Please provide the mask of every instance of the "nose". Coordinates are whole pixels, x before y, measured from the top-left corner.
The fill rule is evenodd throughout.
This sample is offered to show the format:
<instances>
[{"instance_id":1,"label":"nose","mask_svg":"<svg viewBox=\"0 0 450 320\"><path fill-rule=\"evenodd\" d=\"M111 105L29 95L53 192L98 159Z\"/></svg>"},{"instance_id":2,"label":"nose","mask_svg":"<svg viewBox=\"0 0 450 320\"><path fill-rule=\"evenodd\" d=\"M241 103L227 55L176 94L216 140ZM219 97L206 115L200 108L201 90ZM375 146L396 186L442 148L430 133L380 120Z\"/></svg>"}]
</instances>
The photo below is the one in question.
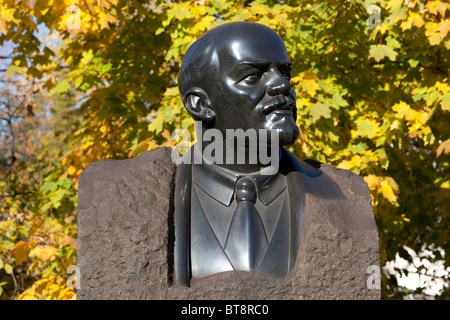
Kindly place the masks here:
<instances>
[{"instance_id":1,"label":"nose","mask_svg":"<svg viewBox=\"0 0 450 320\"><path fill-rule=\"evenodd\" d=\"M267 89L267 93L271 96L274 96L282 94L283 95L288 95L291 89L291 85L289 80L288 80L281 74L279 70L275 69L277 70L273 70L272 75L272 80Z\"/></svg>"}]
</instances>

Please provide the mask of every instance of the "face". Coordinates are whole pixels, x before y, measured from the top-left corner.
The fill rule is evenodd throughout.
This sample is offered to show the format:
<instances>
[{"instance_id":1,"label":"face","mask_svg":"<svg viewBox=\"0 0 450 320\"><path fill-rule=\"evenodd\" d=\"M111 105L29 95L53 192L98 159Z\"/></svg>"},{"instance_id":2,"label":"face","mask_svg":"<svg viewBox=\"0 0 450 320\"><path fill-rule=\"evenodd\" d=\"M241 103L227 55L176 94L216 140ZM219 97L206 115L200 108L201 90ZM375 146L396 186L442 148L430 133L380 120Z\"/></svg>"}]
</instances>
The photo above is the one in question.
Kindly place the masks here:
<instances>
[{"instance_id":1,"label":"face","mask_svg":"<svg viewBox=\"0 0 450 320\"><path fill-rule=\"evenodd\" d=\"M259 25L251 25L251 30L229 35L218 52L218 79L210 88L208 95L212 103L216 117L215 127L223 132L227 129L240 129L246 130L250 128L257 129L278 130L280 139L280 146L294 143L299 135L299 130L295 122L296 117L295 94L291 88L290 81L292 64L289 60L283 43L279 36L271 30Z\"/></svg>"}]
</instances>

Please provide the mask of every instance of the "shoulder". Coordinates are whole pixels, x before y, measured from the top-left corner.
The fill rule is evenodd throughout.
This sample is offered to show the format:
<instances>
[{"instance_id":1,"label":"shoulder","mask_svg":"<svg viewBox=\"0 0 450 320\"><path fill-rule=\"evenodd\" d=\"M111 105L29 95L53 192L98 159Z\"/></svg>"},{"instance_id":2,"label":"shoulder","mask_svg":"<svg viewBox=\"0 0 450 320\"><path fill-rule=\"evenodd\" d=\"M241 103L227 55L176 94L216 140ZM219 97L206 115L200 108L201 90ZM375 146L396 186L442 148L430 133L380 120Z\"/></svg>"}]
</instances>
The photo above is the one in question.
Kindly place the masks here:
<instances>
[{"instance_id":1,"label":"shoulder","mask_svg":"<svg viewBox=\"0 0 450 320\"><path fill-rule=\"evenodd\" d=\"M104 160L90 164L82 173L79 178L78 191L78 216L79 234L84 237L99 228L105 228L109 225L115 225L121 223L133 225L143 222L154 216L162 216L162 213L167 212L171 206L171 199L173 195L176 167L171 160L171 148L161 148L156 150L148 151L135 158L124 160Z\"/></svg>"},{"instance_id":2,"label":"shoulder","mask_svg":"<svg viewBox=\"0 0 450 320\"><path fill-rule=\"evenodd\" d=\"M153 150L147 151L134 158L123 160L116 160L110 159L98 161L90 164L84 169L80 176L80 182L92 179L99 179L103 180L108 179L113 179L122 175L137 172L147 171L155 167L166 167L170 172L170 168L174 171L175 167L171 160L171 149L167 147L164 147Z\"/></svg>"},{"instance_id":3,"label":"shoulder","mask_svg":"<svg viewBox=\"0 0 450 320\"><path fill-rule=\"evenodd\" d=\"M320 198L339 199L349 199L353 198L357 195L370 199L370 194L368 186L364 180L363 177L349 170L337 168L337 167L310 159L304 160L299 160L286 150L284 150L285 154L289 156L291 170L297 173L294 175L298 177L297 182L301 184L306 193L311 193Z\"/></svg>"}]
</instances>

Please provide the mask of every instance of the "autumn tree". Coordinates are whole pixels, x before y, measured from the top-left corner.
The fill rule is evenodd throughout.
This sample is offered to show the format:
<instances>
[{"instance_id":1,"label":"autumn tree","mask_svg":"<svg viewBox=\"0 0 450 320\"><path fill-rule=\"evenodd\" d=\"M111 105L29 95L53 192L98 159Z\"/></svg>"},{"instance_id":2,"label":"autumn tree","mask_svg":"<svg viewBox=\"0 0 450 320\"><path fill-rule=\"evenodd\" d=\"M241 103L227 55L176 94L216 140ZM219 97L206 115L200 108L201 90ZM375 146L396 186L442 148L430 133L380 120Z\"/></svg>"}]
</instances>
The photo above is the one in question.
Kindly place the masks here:
<instances>
[{"instance_id":1,"label":"autumn tree","mask_svg":"<svg viewBox=\"0 0 450 320\"><path fill-rule=\"evenodd\" d=\"M68 266L76 262L74 213L74 195L72 181L67 178L61 178L63 169L57 159L65 148L68 129L76 123L68 110L68 106L73 106L73 96L66 95L59 97L45 97L39 93L40 83L20 76L13 79L6 78L0 86L0 134L2 142L0 164L0 266L0 296L16 298L21 296L25 290L33 285L39 290L42 298L51 295L57 298L71 298L75 293L66 286L63 276Z\"/></svg>"},{"instance_id":2,"label":"autumn tree","mask_svg":"<svg viewBox=\"0 0 450 320\"><path fill-rule=\"evenodd\" d=\"M310 158L353 171L363 176L370 188L379 232L382 264L394 259L397 253L411 262L405 246L418 251L427 248L436 253L433 259L446 261L446 267L450 266L449 229L450 186L449 177L450 130L449 123L450 95L449 91L450 5L443 1L396 0L272 1L268 0L242 1L231 0L189 1L88 0L84 1L0 0L0 45L12 41L14 47L7 70L8 75L23 75L39 84L38 92L44 96L62 98L67 109L78 120L61 129L68 137L60 147L63 154L52 153L48 160L52 165L51 174L36 170L40 177L39 199L33 199L32 208L27 209L30 220L61 221L62 216L71 220L61 226L68 237L74 233L77 177L89 163L107 158L124 159L161 146L174 146L177 142L170 139L175 128L193 129L193 125L179 98L176 81L183 55L191 43L209 29L229 21L255 21L271 27L281 35L294 62L292 84L297 93L298 121L302 133L298 141L290 149L298 158ZM15 274L24 258L28 264L34 259L32 253L38 244L26 242L33 237L28 233L17 237L1 232L10 245L3 252L2 259L8 258L8 270ZM21 297L59 298L41 288L51 282L62 290L63 269L46 267L49 272L38 275ZM397 286L395 277L383 276L383 298L400 298L408 292ZM16 218L10 209L26 205L16 198L14 206L2 200L4 230ZM44 25L55 38L56 49L42 42L36 35ZM66 244L47 243L46 249L68 250ZM29 244L31 250L25 255L17 255L22 242ZM372 5L379 7L379 25L374 24ZM69 261L75 255L61 252ZM1 161L8 165L8 157L6 152ZM80 100L69 100L71 92ZM441 248L447 253L444 257L437 248Z\"/></svg>"}]
</instances>

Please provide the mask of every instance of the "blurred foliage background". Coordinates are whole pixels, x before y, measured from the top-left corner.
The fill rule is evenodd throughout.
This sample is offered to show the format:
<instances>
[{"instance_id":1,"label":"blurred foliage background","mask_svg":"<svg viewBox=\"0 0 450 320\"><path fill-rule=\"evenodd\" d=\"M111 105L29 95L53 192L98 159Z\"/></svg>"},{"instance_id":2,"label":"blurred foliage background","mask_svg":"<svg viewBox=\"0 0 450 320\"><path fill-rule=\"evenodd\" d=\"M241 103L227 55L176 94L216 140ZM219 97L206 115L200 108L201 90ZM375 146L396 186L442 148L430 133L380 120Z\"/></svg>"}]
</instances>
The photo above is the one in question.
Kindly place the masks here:
<instances>
[{"instance_id":1,"label":"blurred foliage background","mask_svg":"<svg viewBox=\"0 0 450 320\"><path fill-rule=\"evenodd\" d=\"M442 262L446 268L450 266L449 224L450 198L450 95L449 91L450 3L443 1L410 0L246 1L226 0L171 1L105 0L0 0L0 299L76 299L76 291L67 286L67 267L76 264L76 231L77 177L88 164L104 159L124 159L161 146L174 146L177 142L171 140L171 133L178 128L193 130L193 123L184 109L178 94L176 79L184 53L191 43L210 28L231 21L255 21L271 27L283 38L294 63L292 83L297 93L298 124L302 132L298 142L289 148L299 159L309 158L351 170L363 176L370 187L379 234L382 267L399 256L413 263L412 251L419 253L419 261L415 261L416 272L449 285L449 275L434 273L429 263ZM385 271L382 275L382 298L399 300L412 293L420 294L425 288L419 287L413 292L398 284L398 277ZM380 7L380 25L374 29L375 16L370 4ZM449 290L445 287L434 298L449 298ZM406 268L396 268L400 275L409 273Z\"/></svg>"}]
</instances>

